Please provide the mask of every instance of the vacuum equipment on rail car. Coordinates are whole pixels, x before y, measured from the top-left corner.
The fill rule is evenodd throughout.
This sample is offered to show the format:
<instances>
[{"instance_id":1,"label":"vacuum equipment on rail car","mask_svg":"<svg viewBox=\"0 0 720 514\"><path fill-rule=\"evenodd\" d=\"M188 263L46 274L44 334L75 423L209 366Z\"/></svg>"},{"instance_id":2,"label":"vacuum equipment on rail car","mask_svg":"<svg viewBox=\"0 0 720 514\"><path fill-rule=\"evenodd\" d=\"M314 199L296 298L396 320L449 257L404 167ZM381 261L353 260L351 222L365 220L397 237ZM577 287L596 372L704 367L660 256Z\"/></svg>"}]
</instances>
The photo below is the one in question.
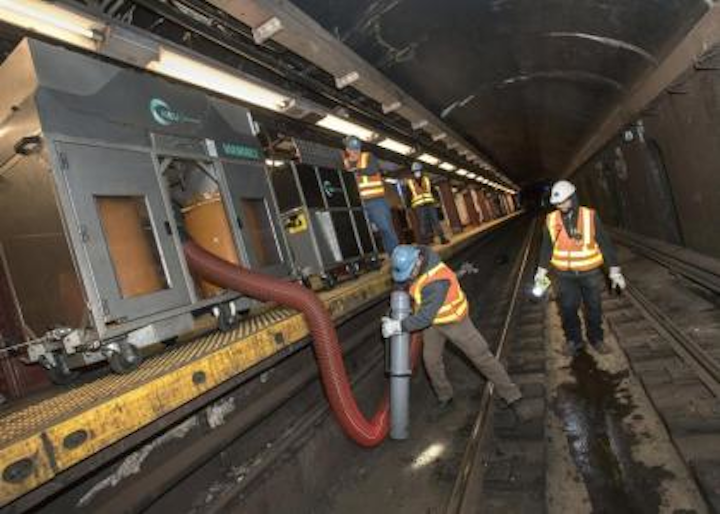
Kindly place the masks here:
<instances>
[{"instance_id":1,"label":"vacuum equipment on rail car","mask_svg":"<svg viewBox=\"0 0 720 514\"><path fill-rule=\"evenodd\" d=\"M333 286L339 273L354 275L377 261L377 250L363 208L354 175L343 171L339 150L307 141L293 139L300 162L291 161L272 168L271 177L294 262L303 277L320 276L328 288Z\"/></svg>"},{"instance_id":2,"label":"vacuum equipment on rail car","mask_svg":"<svg viewBox=\"0 0 720 514\"><path fill-rule=\"evenodd\" d=\"M0 200L3 206L0 227L2 266L15 297L15 307L28 343L28 360L42 364L57 382L66 379L74 368L107 359L116 372L133 369L140 360L139 348L178 336L193 328L193 313L214 309L225 325L231 324L234 313L248 308L250 300L192 277L182 253L178 223L204 248L228 261L277 276L286 276L292 271L287 246L250 113L243 107L135 69L121 67L73 51L32 40L24 40L0 68L0 82L6 86L0 95L0 163Z\"/></svg>"}]
</instances>

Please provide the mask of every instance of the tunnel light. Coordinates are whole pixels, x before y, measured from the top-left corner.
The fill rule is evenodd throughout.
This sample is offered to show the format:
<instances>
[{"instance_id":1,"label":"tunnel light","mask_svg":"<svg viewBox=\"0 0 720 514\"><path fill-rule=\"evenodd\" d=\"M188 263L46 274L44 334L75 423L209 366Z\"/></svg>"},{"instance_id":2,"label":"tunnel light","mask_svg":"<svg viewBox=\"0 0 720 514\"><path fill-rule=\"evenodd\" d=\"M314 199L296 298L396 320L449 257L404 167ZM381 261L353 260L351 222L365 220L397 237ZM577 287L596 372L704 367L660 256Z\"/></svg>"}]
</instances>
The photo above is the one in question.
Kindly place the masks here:
<instances>
[{"instance_id":1,"label":"tunnel light","mask_svg":"<svg viewBox=\"0 0 720 514\"><path fill-rule=\"evenodd\" d=\"M191 57L182 55L166 48L160 48L159 57L147 65L148 70L188 83L211 90L248 103L282 113L295 103L290 97L270 89L252 81L203 63Z\"/></svg>"},{"instance_id":2,"label":"tunnel light","mask_svg":"<svg viewBox=\"0 0 720 514\"><path fill-rule=\"evenodd\" d=\"M386 138L379 142L378 146L402 155L409 155L414 153L415 149L408 145L401 143L390 138Z\"/></svg>"},{"instance_id":3,"label":"tunnel light","mask_svg":"<svg viewBox=\"0 0 720 514\"><path fill-rule=\"evenodd\" d=\"M450 163L446 162L442 162L439 166L439 168L449 172L453 171L458 168L454 165Z\"/></svg>"},{"instance_id":4,"label":"tunnel light","mask_svg":"<svg viewBox=\"0 0 720 514\"><path fill-rule=\"evenodd\" d=\"M281 160L265 159L265 164L270 167L281 167L285 165L286 163L285 161Z\"/></svg>"},{"instance_id":5,"label":"tunnel light","mask_svg":"<svg viewBox=\"0 0 720 514\"><path fill-rule=\"evenodd\" d=\"M436 157L426 153L424 153L418 157L418 160L434 166L439 164L441 162L440 159L436 158Z\"/></svg>"},{"instance_id":6,"label":"tunnel light","mask_svg":"<svg viewBox=\"0 0 720 514\"><path fill-rule=\"evenodd\" d=\"M346 120L333 115L327 115L316 123L318 126L349 136L355 136L364 141L369 141L376 138L377 134L366 128Z\"/></svg>"},{"instance_id":7,"label":"tunnel light","mask_svg":"<svg viewBox=\"0 0 720 514\"><path fill-rule=\"evenodd\" d=\"M478 176L474 173L469 173L465 176L469 179L473 180Z\"/></svg>"},{"instance_id":8,"label":"tunnel light","mask_svg":"<svg viewBox=\"0 0 720 514\"><path fill-rule=\"evenodd\" d=\"M468 175L469 172L467 170L463 169L459 169L455 171L456 174L460 176L464 176Z\"/></svg>"},{"instance_id":9,"label":"tunnel light","mask_svg":"<svg viewBox=\"0 0 720 514\"><path fill-rule=\"evenodd\" d=\"M102 31L105 26L94 19L85 17L58 6L35 0L0 0L0 20L13 25L60 40L73 45L88 49L95 49L98 42L103 40Z\"/></svg>"}]
</instances>

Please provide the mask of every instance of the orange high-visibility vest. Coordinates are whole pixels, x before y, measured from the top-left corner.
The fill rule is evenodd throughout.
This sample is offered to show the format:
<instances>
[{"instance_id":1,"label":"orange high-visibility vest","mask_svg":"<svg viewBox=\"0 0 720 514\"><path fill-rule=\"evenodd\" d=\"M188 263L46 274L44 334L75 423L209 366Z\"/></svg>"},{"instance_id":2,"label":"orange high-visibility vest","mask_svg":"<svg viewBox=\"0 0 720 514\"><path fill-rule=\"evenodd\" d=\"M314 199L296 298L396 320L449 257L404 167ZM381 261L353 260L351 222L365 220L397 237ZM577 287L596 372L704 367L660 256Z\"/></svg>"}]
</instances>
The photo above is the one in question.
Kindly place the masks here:
<instances>
[{"instance_id":1,"label":"orange high-visibility vest","mask_svg":"<svg viewBox=\"0 0 720 514\"><path fill-rule=\"evenodd\" d=\"M439 325L460 322L468 315L469 305L465 295L454 272L442 262L427 272L419 276L413 283L410 288L410 294L414 300L416 311L422 302L422 289L428 284L433 281L442 280L448 280L450 284L444 303L437 313L433 321L433 325Z\"/></svg>"},{"instance_id":2,"label":"orange high-visibility vest","mask_svg":"<svg viewBox=\"0 0 720 514\"><path fill-rule=\"evenodd\" d=\"M580 236L577 240L569 236L562 221L562 215L560 211L556 211L549 214L546 221L548 230L553 244L553 251L551 263L555 268L561 271L588 271L596 269L603 265L603 257L596 240L595 219L595 211L585 207L580 207L578 212L577 231Z\"/></svg>"},{"instance_id":3,"label":"orange high-visibility vest","mask_svg":"<svg viewBox=\"0 0 720 514\"><path fill-rule=\"evenodd\" d=\"M360 196L364 200L369 200L377 198L381 198L385 196L385 191L384 184L381 173L377 173L370 175L365 175L360 173L356 173L356 179ZM371 155L369 152L362 152L357 167L351 171L363 170L368 167Z\"/></svg>"},{"instance_id":4,"label":"orange high-visibility vest","mask_svg":"<svg viewBox=\"0 0 720 514\"><path fill-rule=\"evenodd\" d=\"M411 195L411 207L415 208L422 205L426 205L434 203L434 198L432 192L431 182L427 176L422 176L420 184L413 178L408 180L408 185Z\"/></svg>"}]
</instances>

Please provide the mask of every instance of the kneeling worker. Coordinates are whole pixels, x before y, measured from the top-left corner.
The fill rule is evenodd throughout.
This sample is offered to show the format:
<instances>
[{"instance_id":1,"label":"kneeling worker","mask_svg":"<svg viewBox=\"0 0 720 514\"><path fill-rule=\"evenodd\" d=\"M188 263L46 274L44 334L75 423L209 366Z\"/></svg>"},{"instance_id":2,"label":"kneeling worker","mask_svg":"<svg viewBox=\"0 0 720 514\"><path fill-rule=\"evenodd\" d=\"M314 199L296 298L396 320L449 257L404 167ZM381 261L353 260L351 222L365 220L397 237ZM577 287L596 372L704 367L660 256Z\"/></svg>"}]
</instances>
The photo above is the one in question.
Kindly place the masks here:
<instances>
[{"instance_id":1,"label":"kneeling worker","mask_svg":"<svg viewBox=\"0 0 720 514\"><path fill-rule=\"evenodd\" d=\"M601 293L604 281L602 271L603 264L607 264L612 288L625 289L626 282L618 265L615 249L595 210L579 205L575 185L563 179L554 185L551 192L550 201L558 209L547 216L535 282L538 288L545 280L551 265L557 278L556 287L562 322L569 353L574 357L583 349L584 345L580 319L578 313L580 306L584 305L586 332L589 343L602 355L611 351L603 339Z\"/></svg>"},{"instance_id":2,"label":"kneeling worker","mask_svg":"<svg viewBox=\"0 0 720 514\"><path fill-rule=\"evenodd\" d=\"M414 314L401 321L383 317L382 330L385 339L403 332L424 331L423 359L428 374L441 406L446 407L453 399L453 388L446 375L443 353L447 338L463 352L483 375L495 385L497 393L513 410L521 422L527 421L531 416L530 410L519 389L513 382L502 365L490 352L487 342L474 325L469 316L469 304L455 274L430 247L422 246L401 245L396 248L392 255L392 276L396 283L410 283L409 292L414 302Z\"/></svg>"}]
</instances>

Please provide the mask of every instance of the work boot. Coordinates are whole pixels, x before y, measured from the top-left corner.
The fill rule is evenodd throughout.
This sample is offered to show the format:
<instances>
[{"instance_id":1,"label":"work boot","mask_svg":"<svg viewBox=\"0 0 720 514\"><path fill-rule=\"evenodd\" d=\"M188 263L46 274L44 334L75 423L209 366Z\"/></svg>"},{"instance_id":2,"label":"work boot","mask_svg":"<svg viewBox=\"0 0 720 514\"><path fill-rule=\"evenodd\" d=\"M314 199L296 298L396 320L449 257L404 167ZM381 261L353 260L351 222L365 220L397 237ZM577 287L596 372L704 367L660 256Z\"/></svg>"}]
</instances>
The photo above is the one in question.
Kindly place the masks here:
<instances>
[{"instance_id":1,"label":"work boot","mask_svg":"<svg viewBox=\"0 0 720 514\"><path fill-rule=\"evenodd\" d=\"M453 397L451 397L446 399L438 401L437 408L440 411L444 411L449 410L453 402Z\"/></svg>"},{"instance_id":2,"label":"work boot","mask_svg":"<svg viewBox=\"0 0 720 514\"><path fill-rule=\"evenodd\" d=\"M601 341L597 343L593 343L592 346L597 353L601 355L607 355L612 353L612 349L603 341Z\"/></svg>"},{"instance_id":3,"label":"work boot","mask_svg":"<svg viewBox=\"0 0 720 514\"><path fill-rule=\"evenodd\" d=\"M582 342L578 343L574 341L567 341L566 346L566 351L568 356L572 358L576 358L584 349L584 343Z\"/></svg>"},{"instance_id":4,"label":"work boot","mask_svg":"<svg viewBox=\"0 0 720 514\"><path fill-rule=\"evenodd\" d=\"M514 401L509 406L513 412L518 423L523 424L529 422L534 416L533 410L530 405L528 400L524 398L519 399Z\"/></svg>"}]
</instances>

